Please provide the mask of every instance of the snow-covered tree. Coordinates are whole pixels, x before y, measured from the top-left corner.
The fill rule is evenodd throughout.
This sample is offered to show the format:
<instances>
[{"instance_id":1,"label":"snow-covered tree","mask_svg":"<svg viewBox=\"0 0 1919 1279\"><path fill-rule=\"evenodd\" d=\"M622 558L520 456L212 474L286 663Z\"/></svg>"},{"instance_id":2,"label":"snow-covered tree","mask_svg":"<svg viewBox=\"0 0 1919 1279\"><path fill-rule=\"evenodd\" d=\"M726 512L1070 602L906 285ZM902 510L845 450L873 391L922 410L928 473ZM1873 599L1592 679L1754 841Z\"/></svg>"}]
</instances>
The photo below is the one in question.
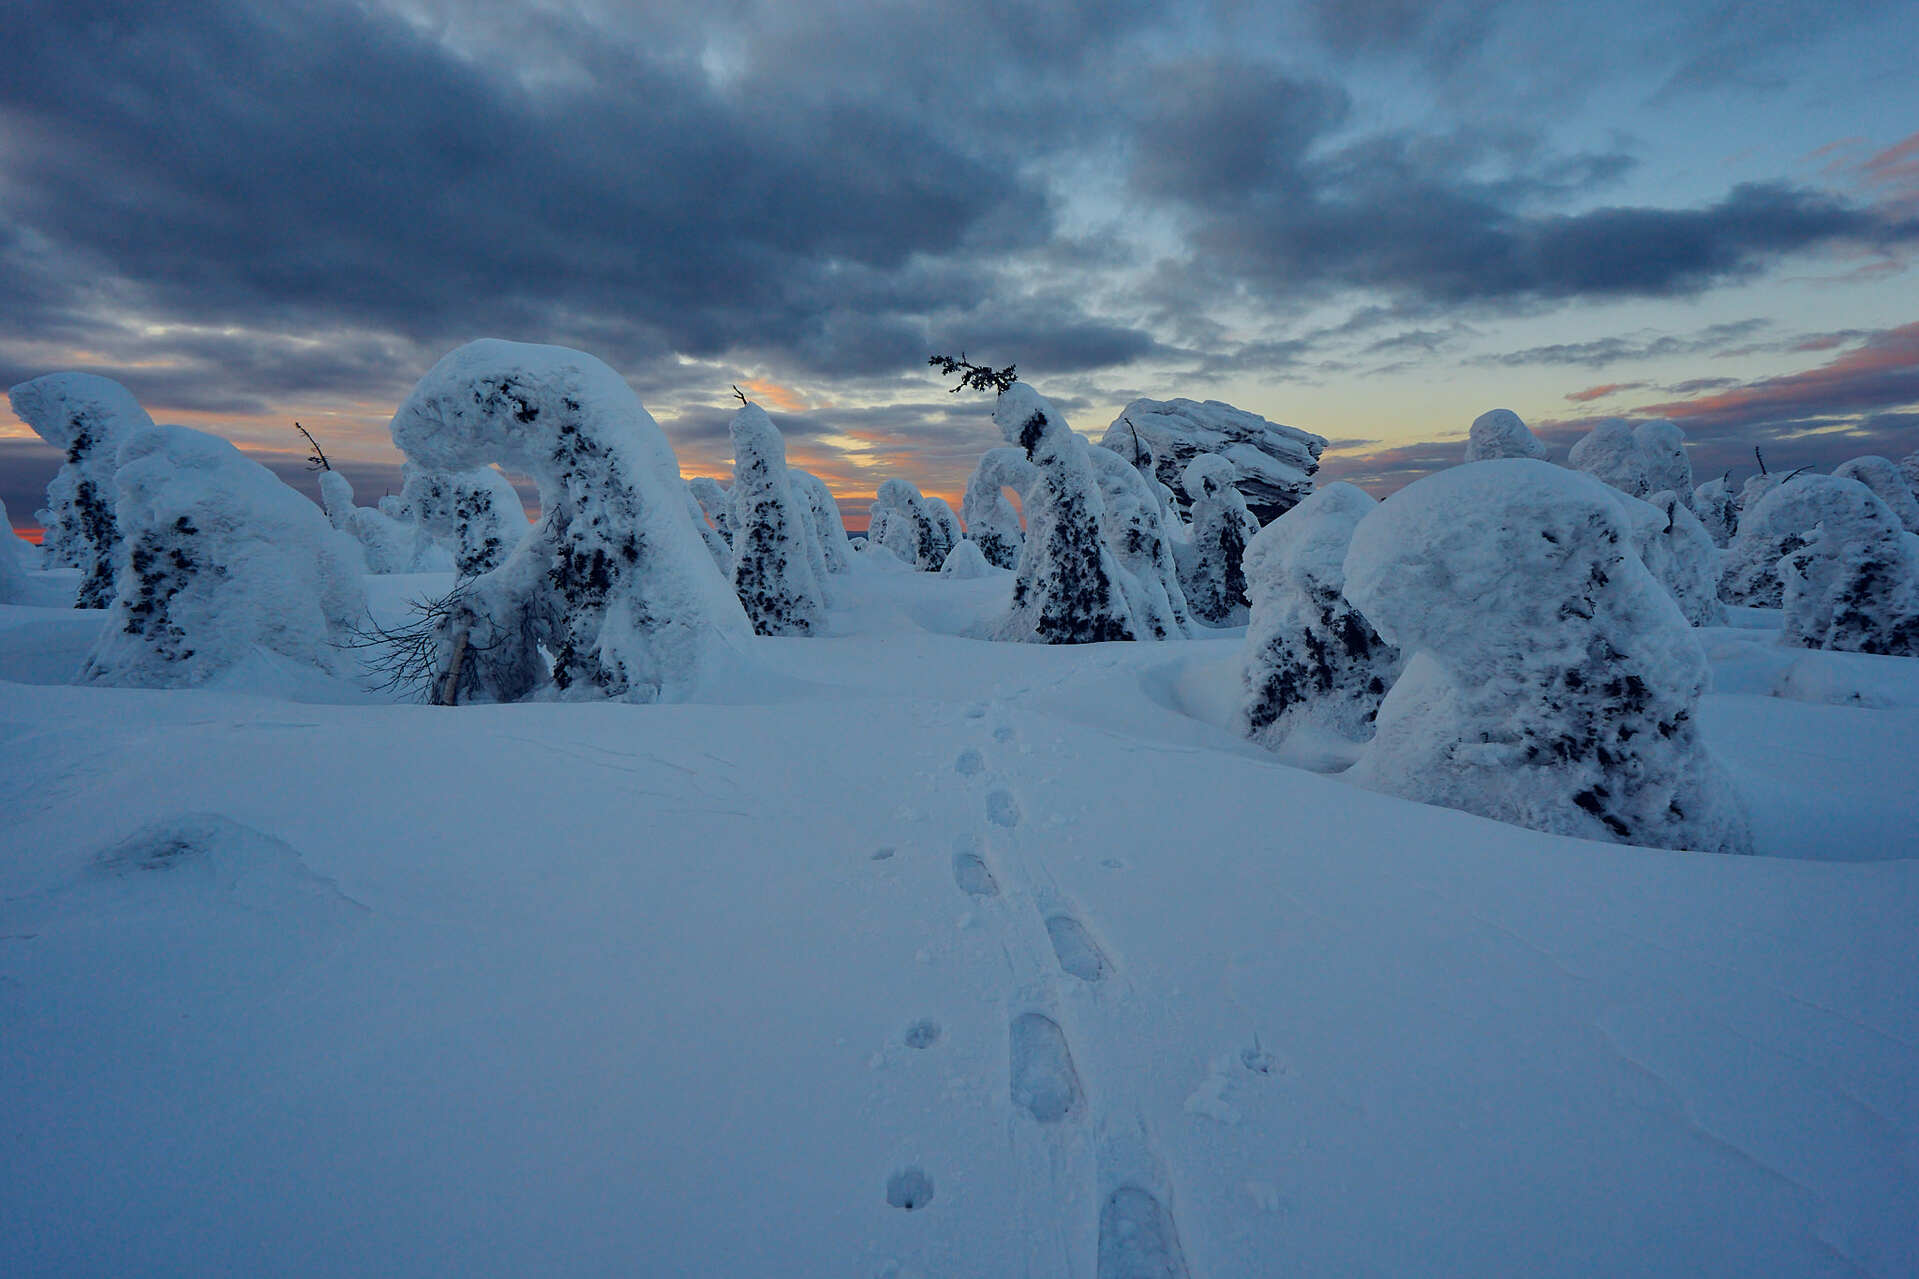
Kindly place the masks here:
<instances>
[{"instance_id":1,"label":"snow-covered tree","mask_svg":"<svg viewBox=\"0 0 1919 1279\"><path fill-rule=\"evenodd\" d=\"M1631 427L1621 419L1609 418L1600 421L1570 449L1568 459L1573 468L1587 473L1631 496L1644 499L1651 491L1646 458Z\"/></svg>"},{"instance_id":2,"label":"snow-covered tree","mask_svg":"<svg viewBox=\"0 0 1919 1279\"><path fill-rule=\"evenodd\" d=\"M732 584L755 630L762 635L810 635L822 632L826 618L825 599L808 554L808 516L795 494L787 471L783 438L762 409L749 402L736 411L729 428L734 449L733 518L736 526Z\"/></svg>"},{"instance_id":3,"label":"snow-covered tree","mask_svg":"<svg viewBox=\"0 0 1919 1279\"><path fill-rule=\"evenodd\" d=\"M1654 419L1642 423L1632 431L1644 460L1647 477L1647 496L1668 491L1674 493L1681 504L1690 509L1693 501L1694 481L1692 467L1685 448L1684 431L1668 419Z\"/></svg>"},{"instance_id":4,"label":"snow-covered tree","mask_svg":"<svg viewBox=\"0 0 1919 1279\"><path fill-rule=\"evenodd\" d=\"M1899 466L1883 456L1868 455L1851 459L1835 468L1832 475L1861 482L1890 507L1906 532L1919 533L1919 498L1915 498Z\"/></svg>"},{"instance_id":5,"label":"snow-covered tree","mask_svg":"<svg viewBox=\"0 0 1919 1279\"><path fill-rule=\"evenodd\" d=\"M1746 512L1751 512L1765 495L1796 473L1768 472L1762 471L1746 479L1739 491L1738 506L1742 521Z\"/></svg>"},{"instance_id":6,"label":"snow-covered tree","mask_svg":"<svg viewBox=\"0 0 1919 1279\"><path fill-rule=\"evenodd\" d=\"M1190 611L1200 620L1215 626L1239 625L1247 620L1246 581L1242 560L1247 546L1259 528L1232 482L1232 465L1215 455L1202 455L1191 461L1181 479L1192 506L1191 554L1183 584Z\"/></svg>"},{"instance_id":7,"label":"snow-covered tree","mask_svg":"<svg viewBox=\"0 0 1919 1279\"><path fill-rule=\"evenodd\" d=\"M946 500L934 495L927 495L924 500L929 520L935 528L938 541L949 550L965 537L961 520ZM942 554L941 563L945 560Z\"/></svg>"},{"instance_id":8,"label":"snow-covered tree","mask_svg":"<svg viewBox=\"0 0 1919 1279\"><path fill-rule=\"evenodd\" d=\"M401 504L421 529L452 556L454 569L463 578L491 571L505 561L531 527L524 508L511 483L494 467L480 467L458 472L435 470L409 463L404 466Z\"/></svg>"},{"instance_id":9,"label":"snow-covered tree","mask_svg":"<svg viewBox=\"0 0 1919 1279\"><path fill-rule=\"evenodd\" d=\"M829 575L847 573L850 568L850 550L845 529L838 505L824 481L807 471L789 468L789 475L807 511L826 571Z\"/></svg>"},{"instance_id":10,"label":"snow-covered tree","mask_svg":"<svg viewBox=\"0 0 1919 1279\"><path fill-rule=\"evenodd\" d=\"M1355 527L1378 504L1352 484L1338 482L1320 489L1254 536L1244 558L1252 606L1242 661L1241 729L1248 737L1273 750L1298 728L1307 724L1352 743L1370 739L1379 705L1399 672L1399 654L1344 596L1344 562Z\"/></svg>"},{"instance_id":11,"label":"snow-covered tree","mask_svg":"<svg viewBox=\"0 0 1919 1279\"><path fill-rule=\"evenodd\" d=\"M989 575L994 567L988 562L977 544L969 540L962 540L954 546L939 570L941 576L963 580L978 579Z\"/></svg>"},{"instance_id":12,"label":"snow-covered tree","mask_svg":"<svg viewBox=\"0 0 1919 1279\"><path fill-rule=\"evenodd\" d=\"M1754 514L1755 522L1778 520L1773 506L1792 505L1794 514L1778 523L1806 524L1797 545L1778 564L1783 583L1783 642L1797 646L1903 656L1919 656L1919 537L1905 531L1893 510L1872 490L1849 477L1807 475L1775 490Z\"/></svg>"},{"instance_id":13,"label":"snow-covered tree","mask_svg":"<svg viewBox=\"0 0 1919 1279\"><path fill-rule=\"evenodd\" d=\"M1548 448L1530 430L1516 413L1507 409L1494 409L1478 417L1471 426L1464 461L1471 462L1513 457L1543 459L1548 456Z\"/></svg>"},{"instance_id":14,"label":"snow-covered tree","mask_svg":"<svg viewBox=\"0 0 1919 1279\"><path fill-rule=\"evenodd\" d=\"M1127 604L1119 566L1102 535L1103 502L1086 441L1072 431L1058 411L1027 384L1015 382L999 395L993 419L1004 440L1021 448L1037 472L1025 495L1026 527L1010 611L997 628L998 638L1023 642L1086 643L1133 639L1137 633Z\"/></svg>"},{"instance_id":15,"label":"snow-covered tree","mask_svg":"<svg viewBox=\"0 0 1919 1279\"><path fill-rule=\"evenodd\" d=\"M1788 477L1775 473L1764 478L1772 481L1761 488L1749 480L1744 491L1750 496L1758 487L1758 495L1742 511L1737 535L1721 560L1719 598L1727 604L1771 608L1783 606L1783 580L1780 573L1781 560L1804 546L1810 533L1827 511L1831 498L1830 477L1799 473Z\"/></svg>"},{"instance_id":16,"label":"snow-covered tree","mask_svg":"<svg viewBox=\"0 0 1919 1279\"><path fill-rule=\"evenodd\" d=\"M1898 465L1908 487L1916 498L1919 498L1919 451L1915 451L1901 459Z\"/></svg>"},{"instance_id":17,"label":"snow-covered tree","mask_svg":"<svg viewBox=\"0 0 1919 1279\"><path fill-rule=\"evenodd\" d=\"M1661 847L1739 852L1751 842L1737 799L1701 740L1694 714L1709 675L1704 650L1670 598L1634 555L1621 505L1596 479L1534 460L1509 459L1446 470L1408 485L1358 524L1345 564L1346 593L1385 638L1406 652L1409 663L1379 709L1375 737L1349 776L1374 789L1559 834Z\"/></svg>"},{"instance_id":18,"label":"snow-covered tree","mask_svg":"<svg viewBox=\"0 0 1919 1279\"><path fill-rule=\"evenodd\" d=\"M201 684L261 650L330 672L340 671L336 644L365 609L348 541L331 529L319 509L223 439L178 426L139 429L122 444L116 481L123 548L107 625L85 660L80 679L97 684L173 687Z\"/></svg>"},{"instance_id":19,"label":"snow-covered tree","mask_svg":"<svg viewBox=\"0 0 1919 1279\"><path fill-rule=\"evenodd\" d=\"M1164 510L1148 479L1117 453L1102 444L1088 451L1102 495L1102 533L1122 572L1121 580L1139 639L1164 640L1183 638L1192 632L1192 616L1185 596L1173 543L1163 524Z\"/></svg>"},{"instance_id":20,"label":"snow-covered tree","mask_svg":"<svg viewBox=\"0 0 1919 1279\"><path fill-rule=\"evenodd\" d=\"M867 540L876 541L922 571L937 572L958 536L957 520L950 529L945 522L952 514L942 501L943 515L936 513L917 488L905 480L894 478L881 483L872 508Z\"/></svg>"},{"instance_id":21,"label":"snow-covered tree","mask_svg":"<svg viewBox=\"0 0 1919 1279\"><path fill-rule=\"evenodd\" d=\"M64 461L47 488L47 507L36 514L44 530L43 550L50 564L76 567L82 571L75 607L104 608L112 601L121 535L115 515L116 488L114 481L120 446L135 433L154 424L126 388L107 378L81 373L55 373L13 386L8 394L14 412L45 441L63 453Z\"/></svg>"},{"instance_id":22,"label":"snow-covered tree","mask_svg":"<svg viewBox=\"0 0 1919 1279\"><path fill-rule=\"evenodd\" d=\"M697 685L715 638L749 629L739 601L716 568L687 510L676 459L665 437L622 378L593 356L563 348L484 340L451 351L427 374L394 416L391 435L408 459L426 467L457 471L496 463L532 478L539 485L541 518L503 565L468 582L440 630L446 660L463 653L459 687L501 701L521 700L540 691L549 675L541 650L551 655L550 677L560 696L649 702L687 696Z\"/></svg>"},{"instance_id":23,"label":"snow-covered tree","mask_svg":"<svg viewBox=\"0 0 1919 1279\"><path fill-rule=\"evenodd\" d=\"M720 572L730 581L733 562L732 549L726 538L715 528L708 524L705 512L689 483L685 488L685 499L689 515Z\"/></svg>"},{"instance_id":24,"label":"snow-covered tree","mask_svg":"<svg viewBox=\"0 0 1919 1279\"><path fill-rule=\"evenodd\" d=\"M35 548L17 536L13 530L4 502L0 500L0 604L17 604L27 602L33 595L27 573L36 566Z\"/></svg>"},{"instance_id":25,"label":"snow-covered tree","mask_svg":"<svg viewBox=\"0 0 1919 1279\"><path fill-rule=\"evenodd\" d=\"M359 544L364 571L377 575L431 571L442 572L454 568L450 553L436 545L405 500L396 494L387 504L395 514L382 509L355 505L355 492L349 480L337 470L327 469L320 473L319 482L324 510L333 527Z\"/></svg>"},{"instance_id":26,"label":"snow-covered tree","mask_svg":"<svg viewBox=\"0 0 1919 1279\"><path fill-rule=\"evenodd\" d=\"M969 538L977 543L984 557L997 568L1016 568L1023 538L1018 513L1004 494L1009 487L1023 495L1036 473L1021 448L1003 446L987 450L980 459L964 490L961 512Z\"/></svg>"},{"instance_id":27,"label":"snow-covered tree","mask_svg":"<svg viewBox=\"0 0 1919 1279\"><path fill-rule=\"evenodd\" d=\"M1621 501L1636 508L1629 520L1634 526L1634 550L1654 577L1672 595L1683 615L1692 626L1715 626L1725 624L1725 609L1718 599L1719 553L1703 525L1690 509L1680 503L1674 490L1661 490L1643 504L1621 496Z\"/></svg>"},{"instance_id":28,"label":"snow-covered tree","mask_svg":"<svg viewBox=\"0 0 1919 1279\"><path fill-rule=\"evenodd\" d=\"M728 490L712 477L696 476L686 481L704 514L712 521L712 526L725 540L730 548L734 535L731 500Z\"/></svg>"},{"instance_id":29,"label":"snow-covered tree","mask_svg":"<svg viewBox=\"0 0 1919 1279\"><path fill-rule=\"evenodd\" d=\"M1698 485L1694 491L1693 508L1706 532L1717 547L1724 548L1729 545L1738 528L1740 511L1739 494L1730 484L1728 477L1722 476Z\"/></svg>"}]
</instances>

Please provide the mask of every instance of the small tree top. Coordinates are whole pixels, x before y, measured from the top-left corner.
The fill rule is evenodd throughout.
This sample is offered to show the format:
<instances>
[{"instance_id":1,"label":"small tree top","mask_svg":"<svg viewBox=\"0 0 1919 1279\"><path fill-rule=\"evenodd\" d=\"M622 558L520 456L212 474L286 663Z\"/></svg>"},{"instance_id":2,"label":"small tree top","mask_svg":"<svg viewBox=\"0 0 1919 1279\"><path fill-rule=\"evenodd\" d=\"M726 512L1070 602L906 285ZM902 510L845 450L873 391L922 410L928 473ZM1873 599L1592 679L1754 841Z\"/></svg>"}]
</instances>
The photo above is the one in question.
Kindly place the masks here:
<instances>
[{"instance_id":1,"label":"small tree top","mask_svg":"<svg viewBox=\"0 0 1919 1279\"><path fill-rule=\"evenodd\" d=\"M929 365L938 368L943 375L960 374L960 382L949 390L954 394L966 389L1002 393L1017 380L1016 365L1010 365L996 371L989 366L970 363L963 352L961 356L935 355L929 357Z\"/></svg>"}]
</instances>

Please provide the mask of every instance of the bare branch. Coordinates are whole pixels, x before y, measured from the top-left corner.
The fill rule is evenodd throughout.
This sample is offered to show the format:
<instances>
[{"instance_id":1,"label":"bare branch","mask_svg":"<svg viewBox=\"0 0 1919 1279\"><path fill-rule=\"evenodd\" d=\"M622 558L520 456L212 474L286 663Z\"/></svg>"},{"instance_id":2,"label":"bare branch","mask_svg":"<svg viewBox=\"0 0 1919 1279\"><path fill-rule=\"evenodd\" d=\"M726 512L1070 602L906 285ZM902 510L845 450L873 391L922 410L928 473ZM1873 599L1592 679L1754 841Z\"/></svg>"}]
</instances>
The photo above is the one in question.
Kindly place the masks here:
<instances>
[{"instance_id":1,"label":"bare branch","mask_svg":"<svg viewBox=\"0 0 1919 1279\"><path fill-rule=\"evenodd\" d=\"M305 437L313 452L307 458L307 469L315 471L329 471L333 469L320 446L309 431L301 424L295 421L294 428Z\"/></svg>"}]
</instances>

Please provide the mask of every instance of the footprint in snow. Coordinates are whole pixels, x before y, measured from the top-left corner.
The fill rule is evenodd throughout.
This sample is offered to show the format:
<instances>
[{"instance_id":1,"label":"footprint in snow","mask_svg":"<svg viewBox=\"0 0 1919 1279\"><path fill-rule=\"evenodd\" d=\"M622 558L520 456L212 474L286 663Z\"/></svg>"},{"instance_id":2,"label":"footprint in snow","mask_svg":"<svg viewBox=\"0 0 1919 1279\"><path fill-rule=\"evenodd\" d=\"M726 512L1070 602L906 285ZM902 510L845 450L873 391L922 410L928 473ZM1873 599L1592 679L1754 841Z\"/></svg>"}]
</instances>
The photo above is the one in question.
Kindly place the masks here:
<instances>
[{"instance_id":1,"label":"footprint in snow","mask_svg":"<svg viewBox=\"0 0 1919 1279\"><path fill-rule=\"evenodd\" d=\"M934 1185L931 1177L915 1165L896 1172L887 1180L886 1197L889 1205L911 1212L927 1205L934 1198Z\"/></svg>"},{"instance_id":2,"label":"footprint in snow","mask_svg":"<svg viewBox=\"0 0 1919 1279\"><path fill-rule=\"evenodd\" d=\"M1110 963L1079 921L1069 915L1056 915L1045 919L1045 926L1061 968L1069 974L1089 982L1100 981L1110 967Z\"/></svg>"},{"instance_id":3,"label":"footprint in snow","mask_svg":"<svg viewBox=\"0 0 1919 1279\"><path fill-rule=\"evenodd\" d=\"M955 853L953 860L953 873L956 884L968 894L981 897L997 896L999 890L994 877L981 856L976 852L960 851Z\"/></svg>"},{"instance_id":4,"label":"footprint in snow","mask_svg":"<svg viewBox=\"0 0 1919 1279\"><path fill-rule=\"evenodd\" d=\"M941 1034L941 1029L937 1023L929 1019L920 1019L908 1026L903 1037L905 1044L913 1049L927 1049L937 1042Z\"/></svg>"},{"instance_id":5,"label":"footprint in snow","mask_svg":"<svg viewBox=\"0 0 1919 1279\"><path fill-rule=\"evenodd\" d=\"M1010 725L1002 724L994 728L993 735L995 741L1003 744L1012 742L1016 733Z\"/></svg>"},{"instance_id":6,"label":"footprint in snow","mask_svg":"<svg viewBox=\"0 0 1919 1279\"><path fill-rule=\"evenodd\" d=\"M1022 816L1017 800L1010 791L1002 789L993 790L987 797L986 806L988 820L996 825L1007 828L1013 828L1019 825Z\"/></svg>"},{"instance_id":7,"label":"footprint in snow","mask_svg":"<svg viewBox=\"0 0 1919 1279\"><path fill-rule=\"evenodd\" d=\"M1055 1020L1038 1013L1028 1012L1017 1017L1010 1026L1010 1089L1013 1102L1042 1124L1056 1123L1072 1114L1081 1104L1081 1085L1063 1032Z\"/></svg>"},{"instance_id":8,"label":"footprint in snow","mask_svg":"<svg viewBox=\"0 0 1919 1279\"><path fill-rule=\"evenodd\" d=\"M892 846L883 846L876 849L870 856L870 860L881 861L890 859L896 854L896 848Z\"/></svg>"},{"instance_id":9,"label":"footprint in snow","mask_svg":"<svg viewBox=\"0 0 1919 1279\"><path fill-rule=\"evenodd\" d=\"M1120 1186L1107 1197L1100 1214L1096 1277L1100 1279L1185 1279L1188 1274L1173 1219L1162 1204L1149 1192L1134 1186Z\"/></svg>"},{"instance_id":10,"label":"footprint in snow","mask_svg":"<svg viewBox=\"0 0 1919 1279\"><path fill-rule=\"evenodd\" d=\"M984 760L980 750L969 748L960 753L955 763L955 771L964 776L973 776L978 774L984 769Z\"/></svg>"}]
</instances>

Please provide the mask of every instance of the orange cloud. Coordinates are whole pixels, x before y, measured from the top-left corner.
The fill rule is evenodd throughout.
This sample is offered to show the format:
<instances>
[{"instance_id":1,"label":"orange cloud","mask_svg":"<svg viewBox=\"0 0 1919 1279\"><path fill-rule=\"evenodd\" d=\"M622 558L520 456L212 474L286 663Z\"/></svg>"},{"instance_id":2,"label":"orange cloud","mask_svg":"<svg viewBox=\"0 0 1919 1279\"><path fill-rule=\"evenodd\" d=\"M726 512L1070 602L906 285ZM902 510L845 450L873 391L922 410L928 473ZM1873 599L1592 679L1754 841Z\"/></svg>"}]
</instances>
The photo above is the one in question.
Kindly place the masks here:
<instances>
[{"instance_id":1,"label":"orange cloud","mask_svg":"<svg viewBox=\"0 0 1919 1279\"><path fill-rule=\"evenodd\" d=\"M775 411L794 414L808 412L810 407L798 391L767 379L749 379L739 384L751 399Z\"/></svg>"},{"instance_id":2,"label":"orange cloud","mask_svg":"<svg viewBox=\"0 0 1919 1279\"><path fill-rule=\"evenodd\" d=\"M1566 394L1564 398L1571 402L1584 403L1603 398L1621 391L1642 388L1647 384L1643 382L1633 382L1596 385L1582 390Z\"/></svg>"},{"instance_id":3,"label":"orange cloud","mask_svg":"<svg viewBox=\"0 0 1919 1279\"><path fill-rule=\"evenodd\" d=\"M1637 413L1681 419L1691 425L1730 427L1850 412L1895 408L1919 402L1919 321L1873 335L1863 346L1808 371L1775 377L1700 398L1639 406Z\"/></svg>"}]
</instances>

